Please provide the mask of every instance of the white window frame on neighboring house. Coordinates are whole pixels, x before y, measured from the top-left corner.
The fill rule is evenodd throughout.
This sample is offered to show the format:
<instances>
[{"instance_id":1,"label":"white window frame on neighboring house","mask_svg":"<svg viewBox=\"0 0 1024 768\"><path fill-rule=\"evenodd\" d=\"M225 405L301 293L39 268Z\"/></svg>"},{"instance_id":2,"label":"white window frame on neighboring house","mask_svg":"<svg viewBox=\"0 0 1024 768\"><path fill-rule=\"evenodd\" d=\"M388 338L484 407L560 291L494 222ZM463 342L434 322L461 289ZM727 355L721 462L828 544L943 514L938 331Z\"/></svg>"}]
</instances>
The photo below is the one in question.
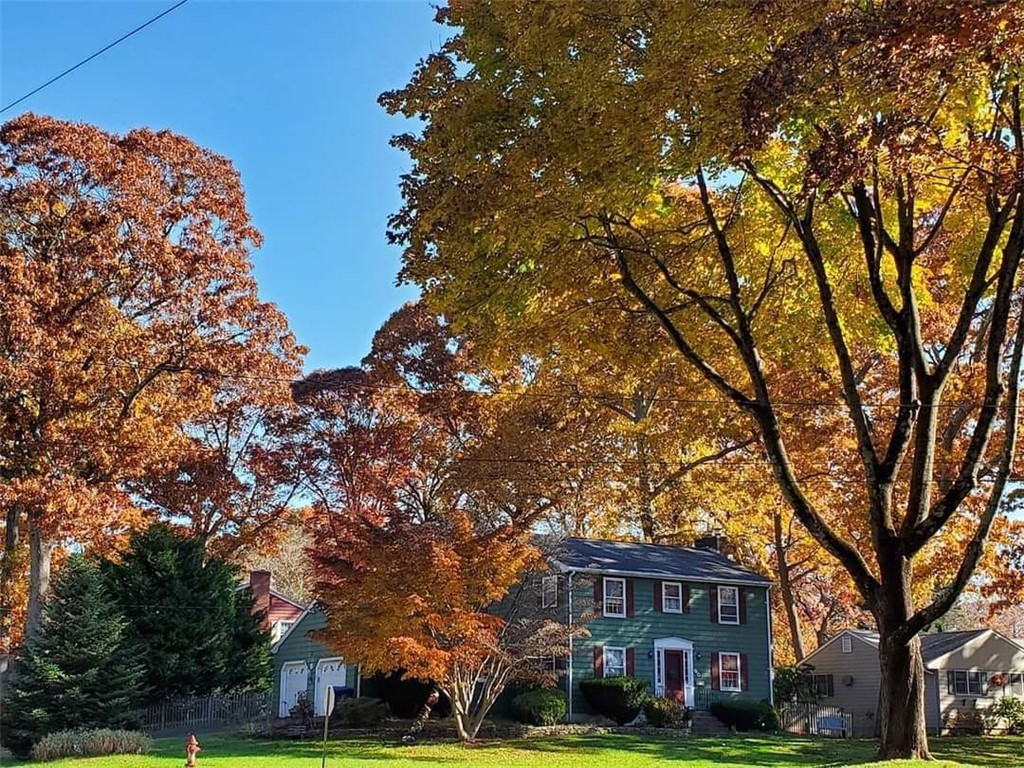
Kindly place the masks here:
<instances>
[{"instance_id":1,"label":"white window frame on neighboring house","mask_svg":"<svg viewBox=\"0 0 1024 768\"><path fill-rule=\"evenodd\" d=\"M602 605L602 612L605 617L626 618L627 614L627 609L626 602L627 598L626 587L626 579L617 577L604 577L602 587L603 600ZM621 612L610 611L609 584L616 583L621 586L621 598L610 598L616 600L621 599Z\"/></svg>"},{"instance_id":2,"label":"white window frame on neighboring house","mask_svg":"<svg viewBox=\"0 0 1024 768\"><path fill-rule=\"evenodd\" d=\"M681 582L662 582L662 611L666 613L683 613L683 591ZM676 595L670 595L669 591L674 588ZM670 607L670 601L674 602L677 607Z\"/></svg>"},{"instance_id":3,"label":"white window frame on neighboring house","mask_svg":"<svg viewBox=\"0 0 1024 768\"><path fill-rule=\"evenodd\" d=\"M724 586L720 585L717 590L718 598L718 620L720 624L740 625L740 602L739 587L731 586ZM727 619L723 613L723 607L727 607L735 611L734 619ZM727 592L733 594L735 602L730 605L722 600Z\"/></svg>"},{"instance_id":4,"label":"white window frame on neighboring house","mask_svg":"<svg viewBox=\"0 0 1024 768\"><path fill-rule=\"evenodd\" d=\"M626 662L626 647L604 646L602 650L603 651L602 672L603 677L625 677L627 673ZM621 654L621 664L617 665L613 665L609 663L609 653L616 654ZM613 673L609 670L615 670Z\"/></svg>"},{"instance_id":5,"label":"white window frame on neighboring house","mask_svg":"<svg viewBox=\"0 0 1024 768\"><path fill-rule=\"evenodd\" d=\"M984 673L976 670L951 670L953 675L954 687L953 695L958 696L984 696Z\"/></svg>"},{"instance_id":6,"label":"white window frame on neighboring house","mask_svg":"<svg viewBox=\"0 0 1024 768\"><path fill-rule=\"evenodd\" d=\"M542 592L542 609L557 608L558 576L546 576L542 578L541 588Z\"/></svg>"},{"instance_id":7,"label":"white window frame on neighboring house","mask_svg":"<svg viewBox=\"0 0 1024 768\"><path fill-rule=\"evenodd\" d=\"M731 692L742 692L742 657L740 653L736 652L719 652L719 674L720 690ZM727 657L735 659L735 670L725 670L725 660ZM728 685L726 681L726 674L735 675L735 686Z\"/></svg>"},{"instance_id":8,"label":"white window frame on neighboring house","mask_svg":"<svg viewBox=\"0 0 1024 768\"><path fill-rule=\"evenodd\" d=\"M1012 672L1008 674L1007 690L1009 695L1020 698L1024 698L1024 672Z\"/></svg>"},{"instance_id":9,"label":"white window frame on neighboring house","mask_svg":"<svg viewBox=\"0 0 1024 768\"><path fill-rule=\"evenodd\" d=\"M843 635L841 638L841 649L842 653L847 654L852 653L852 638L848 635Z\"/></svg>"}]
</instances>

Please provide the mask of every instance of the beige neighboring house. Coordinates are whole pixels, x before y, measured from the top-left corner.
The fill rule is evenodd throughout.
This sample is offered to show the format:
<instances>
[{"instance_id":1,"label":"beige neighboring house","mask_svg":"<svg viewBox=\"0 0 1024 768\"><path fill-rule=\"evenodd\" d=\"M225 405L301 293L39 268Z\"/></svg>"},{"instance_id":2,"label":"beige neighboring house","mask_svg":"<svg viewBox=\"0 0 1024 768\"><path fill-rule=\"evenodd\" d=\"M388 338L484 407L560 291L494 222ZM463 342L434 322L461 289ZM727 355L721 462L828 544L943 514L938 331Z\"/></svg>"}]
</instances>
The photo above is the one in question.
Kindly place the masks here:
<instances>
[{"instance_id":1,"label":"beige neighboring house","mask_svg":"<svg viewBox=\"0 0 1024 768\"><path fill-rule=\"evenodd\" d=\"M962 709L984 708L1001 696L1013 696L1024 699L1024 646L989 628L967 631L921 634L922 652L926 674L925 702L927 728L931 734L945 733L955 712ZM821 705L840 707L852 716L853 735L870 737L877 734L880 679L877 633L865 630L845 630L804 659L803 663L814 667L815 684Z\"/></svg>"}]
</instances>

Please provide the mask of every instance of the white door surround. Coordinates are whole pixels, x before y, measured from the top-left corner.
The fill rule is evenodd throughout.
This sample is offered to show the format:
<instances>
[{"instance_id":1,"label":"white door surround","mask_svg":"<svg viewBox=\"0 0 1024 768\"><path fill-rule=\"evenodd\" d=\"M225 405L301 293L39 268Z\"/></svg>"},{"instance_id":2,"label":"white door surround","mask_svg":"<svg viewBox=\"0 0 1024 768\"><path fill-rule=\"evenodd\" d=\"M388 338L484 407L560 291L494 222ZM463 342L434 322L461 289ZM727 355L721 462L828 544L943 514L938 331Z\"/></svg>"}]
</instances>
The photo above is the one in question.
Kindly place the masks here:
<instances>
[{"instance_id":1,"label":"white door surround","mask_svg":"<svg viewBox=\"0 0 1024 768\"><path fill-rule=\"evenodd\" d=\"M295 705L300 692L306 692L308 688L308 668L305 662L301 661L285 662L281 668L279 712L279 717L288 717L290 709Z\"/></svg>"},{"instance_id":2,"label":"white door surround","mask_svg":"<svg viewBox=\"0 0 1024 768\"><path fill-rule=\"evenodd\" d=\"M314 700L314 711L317 716L323 716L326 711L325 691L327 686L346 686L346 665L341 657L323 658L317 663L315 679Z\"/></svg>"},{"instance_id":3,"label":"white door surround","mask_svg":"<svg viewBox=\"0 0 1024 768\"><path fill-rule=\"evenodd\" d=\"M655 666L655 695L664 696L666 692L665 685L665 650L682 652L684 671L683 675L684 705L690 707L694 706L694 663L693 643L685 639L674 637L655 639L654 644Z\"/></svg>"}]
</instances>

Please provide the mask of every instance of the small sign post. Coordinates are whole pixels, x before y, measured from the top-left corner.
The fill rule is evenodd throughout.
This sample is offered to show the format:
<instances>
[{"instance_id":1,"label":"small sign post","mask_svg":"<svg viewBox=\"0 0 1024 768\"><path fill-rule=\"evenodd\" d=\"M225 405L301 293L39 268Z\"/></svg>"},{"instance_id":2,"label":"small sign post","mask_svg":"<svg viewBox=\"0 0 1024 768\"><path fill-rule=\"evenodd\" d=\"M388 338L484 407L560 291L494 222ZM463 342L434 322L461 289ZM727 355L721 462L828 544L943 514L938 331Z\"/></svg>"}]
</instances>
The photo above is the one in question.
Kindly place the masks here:
<instances>
[{"instance_id":1,"label":"small sign post","mask_svg":"<svg viewBox=\"0 0 1024 768\"><path fill-rule=\"evenodd\" d=\"M335 692L333 684L326 686L324 699L325 705L324 731L321 768L326 768L326 758L329 721L335 706Z\"/></svg>"}]
</instances>

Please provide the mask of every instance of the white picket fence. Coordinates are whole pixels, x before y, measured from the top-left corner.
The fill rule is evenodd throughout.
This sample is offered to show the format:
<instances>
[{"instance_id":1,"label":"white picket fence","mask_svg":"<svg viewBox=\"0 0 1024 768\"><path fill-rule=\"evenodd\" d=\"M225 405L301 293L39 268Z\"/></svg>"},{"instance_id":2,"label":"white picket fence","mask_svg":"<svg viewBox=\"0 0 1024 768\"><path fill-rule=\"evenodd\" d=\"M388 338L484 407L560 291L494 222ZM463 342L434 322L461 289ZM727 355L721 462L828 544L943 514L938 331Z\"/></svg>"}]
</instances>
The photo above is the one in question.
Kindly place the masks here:
<instances>
[{"instance_id":1,"label":"white picket fence","mask_svg":"<svg viewBox=\"0 0 1024 768\"><path fill-rule=\"evenodd\" d=\"M248 692L235 694L216 694L200 697L173 698L152 704L137 712L144 730L153 733L168 731L210 730L220 726L234 726L252 723L266 723L270 715L270 694L265 692Z\"/></svg>"},{"instance_id":2,"label":"white picket fence","mask_svg":"<svg viewBox=\"0 0 1024 768\"><path fill-rule=\"evenodd\" d=\"M848 738L852 736L853 726L853 716L840 707L805 703L788 703L778 708L782 729L789 732L810 735Z\"/></svg>"}]
</instances>

